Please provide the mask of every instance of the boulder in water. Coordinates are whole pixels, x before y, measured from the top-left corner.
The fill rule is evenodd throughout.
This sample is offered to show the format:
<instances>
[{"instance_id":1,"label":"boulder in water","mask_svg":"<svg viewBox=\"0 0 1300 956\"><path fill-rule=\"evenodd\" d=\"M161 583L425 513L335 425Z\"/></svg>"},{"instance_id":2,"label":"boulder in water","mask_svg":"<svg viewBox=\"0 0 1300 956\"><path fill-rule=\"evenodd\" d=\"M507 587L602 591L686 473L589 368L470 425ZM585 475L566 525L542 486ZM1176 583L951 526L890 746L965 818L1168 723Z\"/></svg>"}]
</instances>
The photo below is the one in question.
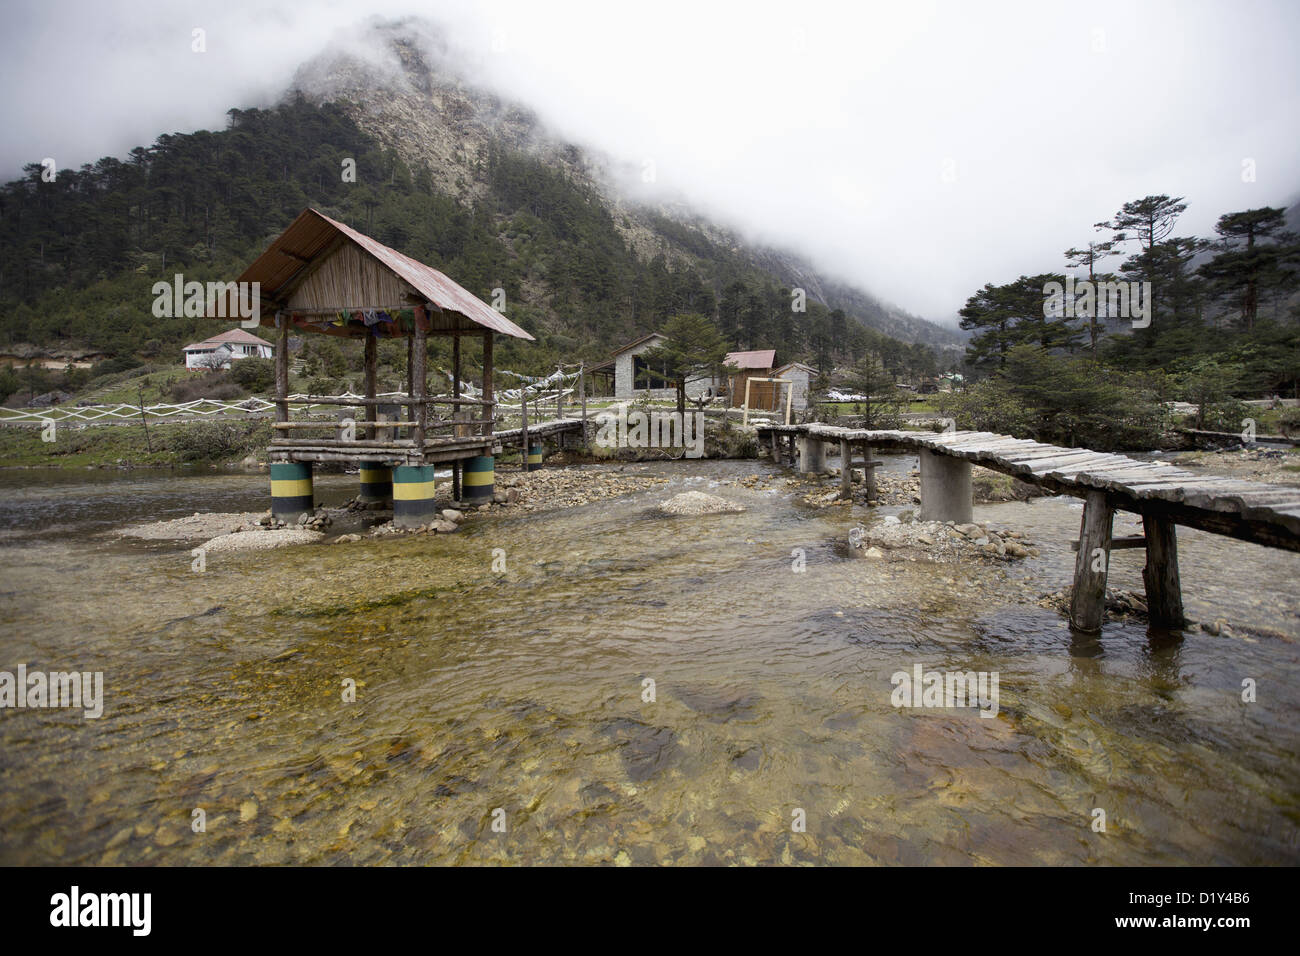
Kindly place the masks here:
<instances>
[{"instance_id":1,"label":"boulder in water","mask_svg":"<svg viewBox=\"0 0 1300 956\"><path fill-rule=\"evenodd\" d=\"M714 514L743 512L745 507L717 496L694 491L689 491L677 495L664 502L660 507L663 512L674 515L696 516Z\"/></svg>"}]
</instances>

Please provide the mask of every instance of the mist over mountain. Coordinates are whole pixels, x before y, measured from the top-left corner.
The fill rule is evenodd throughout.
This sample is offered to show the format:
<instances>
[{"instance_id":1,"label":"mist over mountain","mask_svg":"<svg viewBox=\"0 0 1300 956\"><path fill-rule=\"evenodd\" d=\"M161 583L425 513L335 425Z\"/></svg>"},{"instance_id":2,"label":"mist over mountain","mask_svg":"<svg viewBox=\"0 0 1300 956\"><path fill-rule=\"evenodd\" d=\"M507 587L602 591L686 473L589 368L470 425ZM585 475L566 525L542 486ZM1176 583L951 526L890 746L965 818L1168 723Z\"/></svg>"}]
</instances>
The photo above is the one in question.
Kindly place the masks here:
<instances>
[{"instance_id":1,"label":"mist over mountain","mask_svg":"<svg viewBox=\"0 0 1300 956\"><path fill-rule=\"evenodd\" d=\"M519 151L564 172L575 184L596 194L612 216L618 233L637 256L647 260L663 254L672 265L723 259L740 262L770 276L787 289L804 288L808 299L847 313L868 327L906 342L953 348L964 341L964 334L917 317L823 271L799 253L750 240L724 224L696 212L683 197L667 195L655 184L653 168L570 142L549 128L527 104L507 100L473 83L472 70L431 23L410 17L391 21L376 21L304 63L294 77L293 90L314 102L337 102L365 130L401 156L412 169L427 164L438 188L468 204L480 201L491 191L485 172L488 153L493 148Z\"/></svg>"}]
</instances>

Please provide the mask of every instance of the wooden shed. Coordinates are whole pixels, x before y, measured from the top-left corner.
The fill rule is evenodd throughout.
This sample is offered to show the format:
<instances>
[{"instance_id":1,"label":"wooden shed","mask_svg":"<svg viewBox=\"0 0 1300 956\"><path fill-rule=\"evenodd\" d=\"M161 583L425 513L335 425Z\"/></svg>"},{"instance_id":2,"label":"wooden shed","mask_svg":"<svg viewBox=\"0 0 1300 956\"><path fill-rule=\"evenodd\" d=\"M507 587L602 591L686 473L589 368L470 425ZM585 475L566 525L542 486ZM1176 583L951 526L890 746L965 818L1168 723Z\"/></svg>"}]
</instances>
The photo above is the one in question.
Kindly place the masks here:
<instances>
[{"instance_id":1,"label":"wooden shed","mask_svg":"<svg viewBox=\"0 0 1300 956\"><path fill-rule=\"evenodd\" d=\"M358 465L367 495L381 498L389 488L397 524L412 524L433 512L434 464L453 462L456 497L460 497L460 477L465 477L467 499L491 498L493 487L493 341L497 334L532 340L528 333L442 273L312 209L307 209L239 276L238 283L260 283L260 326L276 332L276 410L273 439L268 451L272 472L273 512L289 521L311 508L311 464L330 460ZM358 339L364 351L365 395L360 399L310 395L303 405L364 406L365 420L342 427L338 423L290 420L288 336L303 333ZM397 396L376 396L377 342L384 337L406 339L408 354L406 392ZM452 393L429 396L427 384L427 336L446 336L453 339ZM466 338L481 346L483 377L481 398L461 397L461 344ZM398 405L406 411L401 421L379 421L380 405ZM233 316L233 292L217 313Z\"/></svg>"}]
</instances>

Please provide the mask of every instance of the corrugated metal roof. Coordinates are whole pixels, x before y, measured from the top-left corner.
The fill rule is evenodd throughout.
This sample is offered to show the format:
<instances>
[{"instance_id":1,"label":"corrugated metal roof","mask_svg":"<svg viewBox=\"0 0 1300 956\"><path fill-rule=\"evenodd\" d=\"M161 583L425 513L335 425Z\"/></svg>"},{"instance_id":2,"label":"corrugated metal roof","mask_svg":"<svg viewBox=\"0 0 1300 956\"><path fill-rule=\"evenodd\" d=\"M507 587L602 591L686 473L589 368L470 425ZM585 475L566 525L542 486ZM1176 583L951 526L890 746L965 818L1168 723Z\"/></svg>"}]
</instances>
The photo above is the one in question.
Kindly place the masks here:
<instances>
[{"instance_id":1,"label":"corrugated metal roof","mask_svg":"<svg viewBox=\"0 0 1300 956\"><path fill-rule=\"evenodd\" d=\"M775 349L770 350L755 350L729 353L724 359L724 365L730 365L735 366L741 370L754 369L771 369L775 356Z\"/></svg>"},{"instance_id":2,"label":"corrugated metal roof","mask_svg":"<svg viewBox=\"0 0 1300 956\"><path fill-rule=\"evenodd\" d=\"M470 323L509 336L533 340L531 335L439 271L415 260L311 208L303 211L277 239L239 277L240 282L260 282L262 301L273 300L308 265L319 256L328 252L340 236L350 240L443 311L461 316ZM338 303L339 309L364 307L389 308L395 303ZM262 325L273 324L274 316L263 314Z\"/></svg>"}]
</instances>

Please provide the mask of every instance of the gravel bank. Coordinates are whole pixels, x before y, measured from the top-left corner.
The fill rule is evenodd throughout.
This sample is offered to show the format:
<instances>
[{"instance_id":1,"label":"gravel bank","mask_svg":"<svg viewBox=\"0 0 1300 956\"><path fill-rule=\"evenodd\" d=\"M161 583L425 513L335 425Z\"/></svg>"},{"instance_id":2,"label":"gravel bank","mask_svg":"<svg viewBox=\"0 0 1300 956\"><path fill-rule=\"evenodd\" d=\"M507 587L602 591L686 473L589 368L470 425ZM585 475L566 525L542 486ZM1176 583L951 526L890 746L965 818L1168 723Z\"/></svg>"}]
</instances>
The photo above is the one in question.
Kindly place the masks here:
<instances>
[{"instance_id":1,"label":"gravel bank","mask_svg":"<svg viewBox=\"0 0 1300 956\"><path fill-rule=\"evenodd\" d=\"M145 523L124 528L119 532L122 536L153 540L185 540L206 539L229 534L246 525L255 524L266 512L249 512L245 513L196 513L190 516L168 520Z\"/></svg>"}]
</instances>

